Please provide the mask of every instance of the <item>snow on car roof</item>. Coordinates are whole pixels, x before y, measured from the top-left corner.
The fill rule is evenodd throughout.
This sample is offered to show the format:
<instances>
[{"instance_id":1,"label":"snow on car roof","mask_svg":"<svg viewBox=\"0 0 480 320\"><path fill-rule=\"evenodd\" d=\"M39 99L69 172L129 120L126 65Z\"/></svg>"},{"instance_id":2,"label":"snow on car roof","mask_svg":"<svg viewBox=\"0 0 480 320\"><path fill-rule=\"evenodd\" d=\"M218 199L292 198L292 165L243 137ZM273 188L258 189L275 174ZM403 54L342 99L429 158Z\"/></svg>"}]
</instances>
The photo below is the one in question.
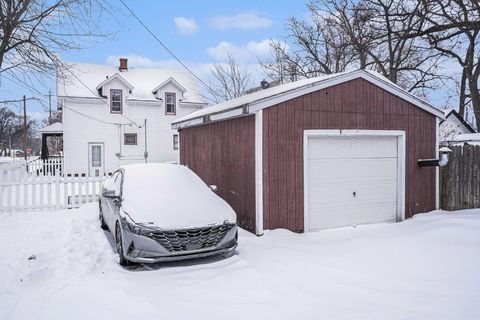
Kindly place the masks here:
<instances>
[{"instance_id":1,"label":"snow on car roof","mask_svg":"<svg viewBox=\"0 0 480 320\"><path fill-rule=\"evenodd\" d=\"M121 166L124 171L123 192L123 208L136 223L153 223L156 227L167 228L182 228L194 226L205 226L213 224L220 224L226 221L235 222L236 218L234 212L226 202L214 193L210 189L193 171L182 165L163 163L150 163L146 164L133 164Z\"/></svg>"}]
</instances>

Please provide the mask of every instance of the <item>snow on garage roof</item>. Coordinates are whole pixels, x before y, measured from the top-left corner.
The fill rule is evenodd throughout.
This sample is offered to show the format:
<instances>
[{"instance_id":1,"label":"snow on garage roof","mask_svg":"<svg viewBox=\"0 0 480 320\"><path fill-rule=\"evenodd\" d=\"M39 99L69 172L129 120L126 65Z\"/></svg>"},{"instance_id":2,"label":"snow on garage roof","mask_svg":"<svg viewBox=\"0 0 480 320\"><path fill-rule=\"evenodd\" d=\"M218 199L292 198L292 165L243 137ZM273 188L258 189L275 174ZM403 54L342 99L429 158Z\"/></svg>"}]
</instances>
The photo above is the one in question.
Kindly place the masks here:
<instances>
[{"instance_id":1,"label":"snow on garage roof","mask_svg":"<svg viewBox=\"0 0 480 320\"><path fill-rule=\"evenodd\" d=\"M386 78L375 72L366 70L356 70L347 72L332 74L319 77L305 79L280 85L241 96L195 112L178 119L172 123L172 129L178 129L198 125L209 122L231 118L254 113L262 109L299 96L338 84L358 78L362 78L409 102L441 119L444 119L443 111L438 109L421 99L413 95L390 81Z\"/></svg>"},{"instance_id":2,"label":"snow on garage roof","mask_svg":"<svg viewBox=\"0 0 480 320\"><path fill-rule=\"evenodd\" d=\"M68 79L57 79L58 96L63 97L90 98L99 98L97 87L103 84L110 79L121 78L132 90L126 99L151 100L155 100L155 95L152 91L160 85L167 82L172 78L185 89L182 102L191 103L206 104L201 94L196 81L193 78L191 74L186 71L171 69L161 69L139 68L130 67L126 70L121 72L117 66L113 66L79 63L68 63L70 69L74 76L67 72Z\"/></svg>"},{"instance_id":3,"label":"snow on garage roof","mask_svg":"<svg viewBox=\"0 0 480 320\"><path fill-rule=\"evenodd\" d=\"M52 124L38 130L38 132L42 134L43 133L47 134L50 133L63 133L63 123L59 122L57 122Z\"/></svg>"}]
</instances>

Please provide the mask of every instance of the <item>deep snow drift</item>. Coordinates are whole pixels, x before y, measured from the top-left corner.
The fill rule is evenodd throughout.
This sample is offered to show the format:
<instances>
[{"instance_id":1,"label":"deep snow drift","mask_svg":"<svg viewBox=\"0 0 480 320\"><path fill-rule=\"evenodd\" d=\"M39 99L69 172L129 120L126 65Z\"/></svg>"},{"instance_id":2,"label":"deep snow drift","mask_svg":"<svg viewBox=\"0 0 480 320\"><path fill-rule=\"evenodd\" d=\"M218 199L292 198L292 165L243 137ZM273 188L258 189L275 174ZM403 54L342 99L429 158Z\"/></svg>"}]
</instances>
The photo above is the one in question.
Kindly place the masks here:
<instances>
[{"instance_id":1,"label":"deep snow drift","mask_svg":"<svg viewBox=\"0 0 480 320\"><path fill-rule=\"evenodd\" d=\"M97 225L97 204L89 204L77 210L43 213L19 213L0 215L0 319L140 319L144 317L186 319L441 319L480 319L480 210L469 210L453 214L439 212L419 215L402 223L361 226L300 235L283 230L271 231L258 238L246 232L241 232L236 255L226 259L210 259L184 263L172 263L128 271L117 265L109 237Z\"/></svg>"}]
</instances>

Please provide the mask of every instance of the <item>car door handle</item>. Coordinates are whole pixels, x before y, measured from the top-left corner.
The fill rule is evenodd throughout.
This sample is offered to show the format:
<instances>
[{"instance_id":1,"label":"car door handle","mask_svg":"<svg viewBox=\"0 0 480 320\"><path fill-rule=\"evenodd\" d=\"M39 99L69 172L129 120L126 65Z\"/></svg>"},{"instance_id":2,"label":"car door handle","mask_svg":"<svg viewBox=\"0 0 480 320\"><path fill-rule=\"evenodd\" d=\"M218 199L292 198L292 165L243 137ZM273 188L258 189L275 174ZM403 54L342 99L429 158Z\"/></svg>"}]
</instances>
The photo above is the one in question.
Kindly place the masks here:
<instances>
[{"instance_id":1,"label":"car door handle","mask_svg":"<svg viewBox=\"0 0 480 320\"><path fill-rule=\"evenodd\" d=\"M353 193L353 197L356 198L356 194L357 194L355 190Z\"/></svg>"}]
</instances>

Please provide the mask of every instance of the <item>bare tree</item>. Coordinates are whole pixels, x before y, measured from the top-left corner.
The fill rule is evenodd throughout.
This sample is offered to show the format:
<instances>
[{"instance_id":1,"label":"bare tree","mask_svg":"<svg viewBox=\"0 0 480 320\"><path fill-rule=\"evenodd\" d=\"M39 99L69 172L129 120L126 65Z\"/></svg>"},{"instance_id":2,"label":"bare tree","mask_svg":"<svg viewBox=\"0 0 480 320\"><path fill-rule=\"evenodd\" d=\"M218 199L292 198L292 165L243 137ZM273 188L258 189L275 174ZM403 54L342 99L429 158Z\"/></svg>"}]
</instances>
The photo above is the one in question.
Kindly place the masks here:
<instances>
[{"instance_id":1,"label":"bare tree","mask_svg":"<svg viewBox=\"0 0 480 320\"><path fill-rule=\"evenodd\" d=\"M33 73L54 76L57 70L65 66L59 62L58 53L79 49L91 42L110 35L100 28L100 22L110 18L115 18L111 13L114 8L103 0L0 0L0 74L7 72L22 72L26 74ZM102 27L108 24L102 23Z\"/></svg>"},{"instance_id":2,"label":"bare tree","mask_svg":"<svg viewBox=\"0 0 480 320\"><path fill-rule=\"evenodd\" d=\"M226 63L215 63L211 69L211 74L214 82L210 81L210 93L215 101L217 103L239 97L245 93L252 85L251 76L247 69L239 65L233 55L227 52L227 59Z\"/></svg>"},{"instance_id":3,"label":"bare tree","mask_svg":"<svg viewBox=\"0 0 480 320\"><path fill-rule=\"evenodd\" d=\"M281 83L298 80L299 78L312 77L344 71L352 62L355 56L348 39L342 31L338 29L338 25L326 18L312 7L310 7L310 15L311 21L301 21L294 17L288 20L286 24L286 30L288 35L285 39L291 46L279 41L271 41L271 49L273 58L260 61L260 65L269 78Z\"/></svg>"},{"instance_id":4,"label":"bare tree","mask_svg":"<svg viewBox=\"0 0 480 320\"><path fill-rule=\"evenodd\" d=\"M434 88L442 79L439 67L440 54L430 48L429 44L421 37L405 37L404 35L423 28L424 19L415 13L419 4L415 2L390 0L311 0L308 5L310 16L305 22L292 17L287 23L288 35L285 40L291 46L289 51L273 44L274 59L268 63L262 62L263 69L278 74L278 65L282 65L282 71L294 73L289 77L282 73L282 78L296 80L296 78L309 77L345 71L352 68L372 69L408 90L423 93L424 89ZM289 67L284 69L283 64Z\"/></svg>"},{"instance_id":5,"label":"bare tree","mask_svg":"<svg viewBox=\"0 0 480 320\"><path fill-rule=\"evenodd\" d=\"M24 130L23 125L23 118L17 115L9 108L0 106L0 154L8 155L6 154L10 153L6 151L10 149L23 149L23 134ZM36 120L29 118L27 120L27 130L28 140L32 142L35 137L36 130L38 126Z\"/></svg>"},{"instance_id":6,"label":"bare tree","mask_svg":"<svg viewBox=\"0 0 480 320\"><path fill-rule=\"evenodd\" d=\"M414 91L418 93L426 89L434 88L442 79L439 67L440 54L431 49L427 42L419 37L408 38L403 35L409 34L414 30L421 30L425 21L415 13L419 10L420 3L416 2L389 0L365 0L361 1L343 0L313 0L310 5L312 12L324 11L331 22L338 24L337 28L347 35L352 46L359 58L360 68L367 68L375 70L393 82L400 85L409 91Z\"/></svg>"},{"instance_id":7,"label":"bare tree","mask_svg":"<svg viewBox=\"0 0 480 320\"><path fill-rule=\"evenodd\" d=\"M405 36L410 37L416 37L421 36L427 40L433 48L445 56L453 59L459 64L462 70L459 98L459 113L465 117L466 106L470 103L474 112L477 123L480 123L480 95L479 88L480 66L480 50L479 46L480 38L480 3L475 0L422 0L420 9L415 13L421 18L425 20L425 27Z\"/></svg>"}]
</instances>

